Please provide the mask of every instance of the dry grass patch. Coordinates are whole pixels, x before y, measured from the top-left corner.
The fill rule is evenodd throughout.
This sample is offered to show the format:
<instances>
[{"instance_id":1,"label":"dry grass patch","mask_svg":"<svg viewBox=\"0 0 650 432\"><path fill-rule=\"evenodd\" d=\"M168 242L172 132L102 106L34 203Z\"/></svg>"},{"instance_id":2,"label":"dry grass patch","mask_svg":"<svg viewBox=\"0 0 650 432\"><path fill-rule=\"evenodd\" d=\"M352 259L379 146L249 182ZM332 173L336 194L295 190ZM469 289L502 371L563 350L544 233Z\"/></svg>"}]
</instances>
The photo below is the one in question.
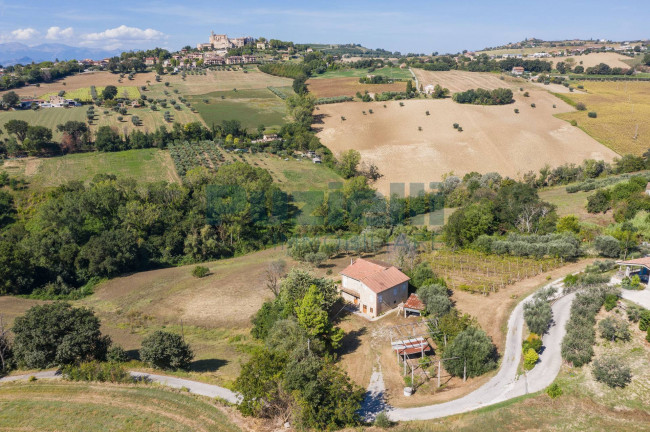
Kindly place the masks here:
<instances>
[{"instance_id":1,"label":"dry grass patch","mask_svg":"<svg viewBox=\"0 0 650 432\"><path fill-rule=\"evenodd\" d=\"M135 74L134 79L130 80L125 76L120 84L120 75L105 71L88 72L70 76L58 81L50 83L42 83L39 87L35 86L28 86L13 90L21 97L38 97L45 94L57 94L62 90L68 92L84 88L89 88L90 86L103 87L108 85L123 86L135 86L139 87L147 84L147 81L155 82L155 73L151 72ZM5 92L0 92L0 95Z\"/></svg>"},{"instance_id":2,"label":"dry grass patch","mask_svg":"<svg viewBox=\"0 0 650 432\"><path fill-rule=\"evenodd\" d=\"M650 146L650 82L612 81L587 81L574 83L583 86L586 93L565 95L575 102L582 102L587 106L587 111L575 111L558 114L557 117L567 121L575 120L580 128L599 141L619 154L629 154L642 155ZM587 117L590 111L597 112L597 118Z\"/></svg>"},{"instance_id":3,"label":"dry grass patch","mask_svg":"<svg viewBox=\"0 0 650 432\"><path fill-rule=\"evenodd\" d=\"M310 79L307 81L308 91L318 98L323 97L346 96L355 96L358 91L362 94L366 91L373 94L391 91L398 92L404 92L406 88L406 82L396 82L392 84L363 84L359 83L359 78L355 77L346 77L342 78L326 78Z\"/></svg>"},{"instance_id":4,"label":"dry grass patch","mask_svg":"<svg viewBox=\"0 0 650 432\"><path fill-rule=\"evenodd\" d=\"M537 171L546 165L557 166L566 163L579 163L588 158L612 161L616 153L602 145L582 131L553 116L556 112L572 111L571 107L545 91L531 89L529 98L515 93L515 103L502 106L459 105L450 99L440 100L410 100L398 102L344 103L319 106L319 138L336 156L351 148L359 151L364 161L376 164L383 176L375 185L381 193L389 194L391 183L425 183L440 181L442 175L451 172L461 176L471 171L496 172L516 178L531 170ZM460 132L451 126L458 122L464 131ZM530 107L535 102L536 108ZM518 108L519 114L513 112Z\"/></svg>"},{"instance_id":5,"label":"dry grass patch","mask_svg":"<svg viewBox=\"0 0 650 432\"><path fill-rule=\"evenodd\" d=\"M441 86L449 89L451 93L465 91L471 89L482 88L490 90L498 88L511 88L516 97L516 89L522 86L527 87L525 80L504 75L491 73L471 72L455 70L449 71L428 71L414 67L413 71L419 80L419 84L423 86L440 84ZM504 79L500 79L501 75Z\"/></svg>"}]
</instances>

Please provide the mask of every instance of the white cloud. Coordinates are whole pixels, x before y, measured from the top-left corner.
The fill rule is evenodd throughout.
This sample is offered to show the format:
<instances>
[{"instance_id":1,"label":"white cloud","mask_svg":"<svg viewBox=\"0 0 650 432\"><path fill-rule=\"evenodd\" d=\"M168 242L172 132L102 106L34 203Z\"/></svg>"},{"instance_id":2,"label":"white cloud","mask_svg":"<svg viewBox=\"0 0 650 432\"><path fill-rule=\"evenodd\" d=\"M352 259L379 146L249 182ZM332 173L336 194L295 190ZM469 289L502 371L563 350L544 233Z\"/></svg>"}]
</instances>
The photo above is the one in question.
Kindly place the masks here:
<instances>
[{"instance_id":1,"label":"white cloud","mask_svg":"<svg viewBox=\"0 0 650 432\"><path fill-rule=\"evenodd\" d=\"M115 41L149 41L162 39L165 35L160 31L152 29L145 29L145 30L133 27L129 27L122 25L112 29L108 29L102 32L96 33L90 33L83 36L84 39L88 41L104 41L108 40Z\"/></svg>"},{"instance_id":2,"label":"white cloud","mask_svg":"<svg viewBox=\"0 0 650 432\"><path fill-rule=\"evenodd\" d=\"M49 40L67 40L71 39L74 35L74 31L72 27L68 27L64 29L57 26L53 26L48 29L45 38Z\"/></svg>"},{"instance_id":3,"label":"white cloud","mask_svg":"<svg viewBox=\"0 0 650 432\"><path fill-rule=\"evenodd\" d=\"M39 35L38 31L32 28L25 28L23 29L17 29L11 32L11 36L13 40L20 41L27 41L32 39Z\"/></svg>"}]
</instances>

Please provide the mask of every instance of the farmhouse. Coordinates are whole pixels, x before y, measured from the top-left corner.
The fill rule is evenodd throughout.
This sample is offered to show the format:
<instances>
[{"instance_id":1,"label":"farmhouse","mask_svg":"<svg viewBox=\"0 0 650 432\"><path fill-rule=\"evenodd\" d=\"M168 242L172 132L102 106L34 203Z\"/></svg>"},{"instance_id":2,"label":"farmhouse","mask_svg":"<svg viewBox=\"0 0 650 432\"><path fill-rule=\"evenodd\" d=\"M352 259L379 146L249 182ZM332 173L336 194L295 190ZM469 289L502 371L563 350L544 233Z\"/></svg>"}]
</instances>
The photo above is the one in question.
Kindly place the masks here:
<instances>
[{"instance_id":1,"label":"farmhouse","mask_svg":"<svg viewBox=\"0 0 650 432\"><path fill-rule=\"evenodd\" d=\"M403 273L396 267L380 261L360 258L353 262L341 272L342 280L339 290L343 299L356 305L362 313L370 317L375 317L396 307L408 298L408 282L410 278Z\"/></svg>"},{"instance_id":2,"label":"farmhouse","mask_svg":"<svg viewBox=\"0 0 650 432\"><path fill-rule=\"evenodd\" d=\"M524 68L519 66L516 66L512 68L512 74L515 75L521 75L525 72Z\"/></svg>"},{"instance_id":3,"label":"farmhouse","mask_svg":"<svg viewBox=\"0 0 650 432\"><path fill-rule=\"evenodd\" d=\"M641 258L623 261L618 261L615 263L619 265L619 271L617 276L620 278L625 277L629 277L638 276L641 283L648 284L650 273L650 256Z\"/></svg>"}]
</instances>

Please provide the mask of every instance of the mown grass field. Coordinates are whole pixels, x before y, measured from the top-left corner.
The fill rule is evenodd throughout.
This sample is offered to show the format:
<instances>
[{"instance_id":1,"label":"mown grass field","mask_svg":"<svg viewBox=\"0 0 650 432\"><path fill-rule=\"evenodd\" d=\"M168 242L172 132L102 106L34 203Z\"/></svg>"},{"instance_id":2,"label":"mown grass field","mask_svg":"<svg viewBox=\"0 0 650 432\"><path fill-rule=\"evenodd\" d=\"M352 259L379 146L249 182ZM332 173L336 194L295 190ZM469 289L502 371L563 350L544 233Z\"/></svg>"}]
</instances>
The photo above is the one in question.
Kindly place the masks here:
<instances>
[{"instance_id":1,"label":"mown grass field","mask_svg":"<svg viewBox=\"0 0 650 432\"><path fill-rule=\"evenodd\" d=\"M580 94L574 93L562 95L574 103L583 102L586 106L586 111L567 112L555 116L567 121L575 120L580 128L600 142L621 155L630 153L641 156L650 146L650 82L582 81L574 84L583 86L586 93ZM587 117L590 111L597 112L597 118Z\"/></svg>"},{"instance_id":2,"label":"mown grass field","mask_svg":"<svg viewBox=\"0 0 650 432\"><path fill-rule=\"evenodd\" d=\"M158 104L158 110L154 111L148 106L137 108L128 107L126 116L110 110L105 115L103 107L95 108L95 116L90 130L95 131L102 126L108 126L116 128L121 134L130 133L135 130L139 130L143 132L153 132L161 126L171 129L173 123L176 122L183 124L191 122L202 122L202 118L198 114L193 112L187 107L179 102L176 104L182 108L179 111L169 104L164 108ZM140 119L141 125L135 126L132 121L132 116L136 116ZM171 118L170 122L165 122L164 115L164 111L169 111ZM122 122L117 118L122 116Z\"/></svg>"},{"instance_id":3,"label":"mown grass field","mask_svg":"<svg viewBox=\"0 0 650 432\"><path fill-rule=\"evenodd\" d=\"M368 75L387 76L385 77L396 79L403 79L405 80L412 79L412 75L408 69L402 69L398 67L390 67L386 66L375 70L370 73L367 68L355 69L343 69L327 71L325 73L313 76L313 79L326 79L331 78L354 77L364 77Z\"/></svg>"},{"instance_id":4,"label":"mown grass field","mask_svg":"<svg viewBox=\"0 0 650 432\"><path fill-rule=\"evenodd\" d=\"M66 89L64 97L70 99L78 99L84 102L88 102L92 101L91 90L89 86L68 91ZM124 98L134 100L139 99L141 95L139 89L135 86L119 86L118 84L116 98ZM49 100L49 97L58 95L58 92L50 92L52 93L47 93L41 96L42 99ZM102 91L106 88L103 86L96 86L97 95L101 97Z\"/></svg>"},{"instance_id":5,"label":"mown grass field","mask_svg":"<svg viewBox=\"0 0 650 432\"><path fill-rule=\"evenodd\" d=\"M238 427L231 423L226 415L206 398L195 397L185 393L151 385L121 385L44 380L29 383L23 382L3 384L0 388L0 431L29 430L34 431L99 432L105 430L131 432L175 432L188 431L221 432L240 431Z\"/></svg>"},{"instance_id":6,"label":"mown grass field","mask_svg":"<svg viewBox=\"0 0 650 432\"><path fill-rule=\"evenodd\" d=\"M208 126L221 124L225 120L239 120L246 129L255 129L260 125L278 130L285 123L286 109L285 102L266 88L259 89L252 89L220 91L199 95L189 96L188 98L197 110L203 120Z\"/></svg>"},{"instance_id":7,"label":"mown grass field","mask_svg":"<svg viewBox=\"0 0 650 432\"><path fill-rule=\"evenodd\" d=\"M4 137L6 137L6 132L3 125L10 120L22 120L27 122L31 125L45 126L53 130L53 140L60 140L61 134L55 130L57 126L71 120L86 122L86 109L83 107L77 107L75 108L50 108L40 109L36 111L30 110L4 111L0 111L0 126L5 134Z\"/></svg>"},{"instance_id":8,"label":"mown grass field","mask_svg":"<svg viewBox=\"0 0 650 432\"><path fill-rule=\"evenodd\" d=\"M281 189L287 192L298 191L327 190L331 183L341 183L345 180L331 169L322 164L315 164L308 158L297 158L289 157L287 161L280 157L265 153L250 154L250 153L236 155L232 153L225 153L226 161L240 161L245 162L253 166L260 167L268 170L275 181Z\"/></svg>"},{"instance_id":9,"label":"mown grass field","mask_svg":"<svg viewBox=\"0 0 650 432\"><path fill-rule=\"evenodd\" d=\"M6 161L0 168L10 174L25 177L29 183L30 188L41 188L57 186L71 180L88 181L98 174L113 174L123 178L129 177L143 182L166 181L175 182L179 180L168 152L156 149L140 149L111 153L94 152L90 153L80 153L48 158L25 158Z\"/></svg>"},{"instance_id":10,"label":"mown grass field","mask_svg":"<svg viewBox=\"0 0 650 432\"><path fill-rule=\"evenodd\" d=\"M613 213L610 211L606 213L594 214L588 213L586 209L587 202L587 198L595 192L595 191L568 193L565 186L555 186L557 187L547 188L540 191L539 195L541 199L550 203L557 207L557 212L559 217L570 215L576 215L581 221L593 223L604 226L614 222L613 217Z\"/></svg>"}]
</instances>

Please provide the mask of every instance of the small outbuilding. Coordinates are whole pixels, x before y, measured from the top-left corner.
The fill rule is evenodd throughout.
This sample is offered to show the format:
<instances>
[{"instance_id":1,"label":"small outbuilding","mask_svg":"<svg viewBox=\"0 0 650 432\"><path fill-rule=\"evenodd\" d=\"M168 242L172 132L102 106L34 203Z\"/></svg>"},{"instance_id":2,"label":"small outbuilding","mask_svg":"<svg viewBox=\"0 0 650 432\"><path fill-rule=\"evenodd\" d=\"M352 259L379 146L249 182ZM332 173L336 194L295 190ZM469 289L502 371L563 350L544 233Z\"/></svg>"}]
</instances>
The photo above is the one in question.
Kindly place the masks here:
<instances>
[{"instance_id":1,"label":"small outbuilding","mask_svg":"<svg viewBox=\"0 0 650 432\"><path fill-rule=\"evenodd\" d=\"M644 257L636 259L628 260L623 260L615 262L619 265L619 276L623 277L627 277L638 276L641 282L645 284L648 284L650 273L650 257Z\"/></svg>"},{"instance_id":2,"label":"small outbuilding","mask_svg":"<svg viewBox=\"0 0 650 432\"><path fill-rule=\"evenodd\" d=\"M420 299L416 293L412 293L407 300L401 307L404 313L404 317L411 315L421 316L425 310L425 306L421 299Z\"/></svg>"}]
</instances>

